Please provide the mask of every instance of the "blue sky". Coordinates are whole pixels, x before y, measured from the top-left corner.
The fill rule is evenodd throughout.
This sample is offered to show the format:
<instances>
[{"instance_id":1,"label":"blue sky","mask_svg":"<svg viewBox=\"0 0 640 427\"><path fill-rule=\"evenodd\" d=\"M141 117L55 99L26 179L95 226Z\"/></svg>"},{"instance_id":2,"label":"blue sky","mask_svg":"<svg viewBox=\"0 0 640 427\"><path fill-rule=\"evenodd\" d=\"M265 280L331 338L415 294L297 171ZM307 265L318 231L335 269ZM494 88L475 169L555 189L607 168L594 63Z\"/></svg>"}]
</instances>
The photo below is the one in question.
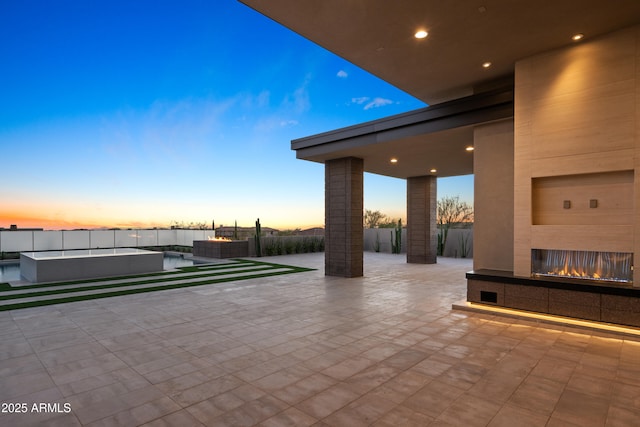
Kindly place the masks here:
<instances>
[{"instance_id":1,"label":"blue sky","mask_svg":"<svg viewBox=\"0 0 640 427\"><path fill-rule=\"evenodd\" d=\"M319 226L324 222L324 166L295 159L290 140L418 108L424 104L234 0L198 1L68 1L24 0L0 2L0 147L3 183L0 187L0 228L14 224L49 228L169 226L172 221L251 225L259 216L263 225L281 228ZM406 189L404 180L365 175L365 208L404 218ZM439 192L472 200L471 178L439 180Z\"/></svg>"}]
</instances>

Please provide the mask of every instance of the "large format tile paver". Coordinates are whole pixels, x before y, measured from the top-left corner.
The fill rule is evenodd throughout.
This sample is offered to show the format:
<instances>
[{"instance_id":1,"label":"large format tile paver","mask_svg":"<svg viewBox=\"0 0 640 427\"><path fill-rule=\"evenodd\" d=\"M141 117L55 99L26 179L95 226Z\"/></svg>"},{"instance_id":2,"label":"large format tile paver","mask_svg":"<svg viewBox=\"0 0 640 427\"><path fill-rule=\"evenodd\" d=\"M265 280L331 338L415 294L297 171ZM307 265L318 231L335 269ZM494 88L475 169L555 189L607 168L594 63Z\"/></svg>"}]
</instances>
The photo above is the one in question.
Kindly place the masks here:
<instances>
[{"instance_id":1,"label":"large format tile paver","mask_svg":"<svg viewBox=\"0 0 640 427\"><path fill-rule=\"evenodd\" d=\"M168 426L429 426L634 426L640 419L640 342L624 336L451 309L452 303L465 299L465 272L471 269L471 260L439 259L436 265L406 265L405 256L365 253L365 277L348 279L323 276L323 254L270 257L266 261L319 269L308 272L2 312L0 316L0 393L5 404L25 403L26 413L0 413L0 426L118 426L123 425Z\"/></svg>"}]
</instances>

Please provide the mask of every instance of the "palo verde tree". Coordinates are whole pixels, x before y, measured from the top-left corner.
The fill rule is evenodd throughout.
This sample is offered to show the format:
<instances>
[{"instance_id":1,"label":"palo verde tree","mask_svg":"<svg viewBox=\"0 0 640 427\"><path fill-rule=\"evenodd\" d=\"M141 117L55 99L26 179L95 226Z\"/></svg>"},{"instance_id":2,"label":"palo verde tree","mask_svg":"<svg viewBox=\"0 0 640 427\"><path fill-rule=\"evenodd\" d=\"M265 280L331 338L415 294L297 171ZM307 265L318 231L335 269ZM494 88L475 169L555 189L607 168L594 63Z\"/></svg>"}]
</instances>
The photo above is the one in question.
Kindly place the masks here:
<instances>
[{"instance_id":1,"label":"palo verde tree","mask_svg":"<svg viewBox=\"0 0 640 427\"><path fill-rule=\"evenodd\" d=\"M467 224L473 222L473 206L465 202L460 200L459 196L446 196L438 200L437 205L437 221L439 226L438 241L438 246L437 251L438 255L443 255L449 229Z\"/></svg>"},{"instance_id":2,"label":"palo verde tree","mask_svg":"<svg viewBox=\"0 0 640 427\"><path fill-rule=\"evenodd\" d=\"M187 223L183 221L179 221L173 220L170 224L170 228L183 229L192 229L203 230L208 229L208 226L206 222L191 222Z\"/></svg>"},{"instance_id":3,"label":"palo verde tree","mask_svg":"<svg viewBox=\"0 0 640 427\"><path fill-rule=\"evenodd\" d=\"M387 219L386 215L385 215L378 210L374 211L365 209L364 218L364 228L378 228L380 224L386 221Z\"/></svg>"}]
</instances>

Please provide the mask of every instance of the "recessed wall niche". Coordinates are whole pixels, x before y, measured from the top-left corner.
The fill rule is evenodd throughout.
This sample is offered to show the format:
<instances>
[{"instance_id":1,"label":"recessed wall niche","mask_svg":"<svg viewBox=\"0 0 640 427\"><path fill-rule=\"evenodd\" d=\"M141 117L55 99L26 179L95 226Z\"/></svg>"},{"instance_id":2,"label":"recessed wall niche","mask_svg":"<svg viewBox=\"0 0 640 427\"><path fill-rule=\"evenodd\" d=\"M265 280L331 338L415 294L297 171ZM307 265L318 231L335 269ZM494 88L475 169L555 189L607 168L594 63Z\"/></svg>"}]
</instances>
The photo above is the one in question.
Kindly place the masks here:
<instances>
[{"instance_id":1,"label":"recessed wall niche","mask_svg":"<svg viewBox=\"0 0 640 427\"><path fill-rule=\"evenodd\" d=\"M611 172L557 176L551 177L540 177L532 179L532 225L633 225L633 190L634 174L633 170ZM567 201L570 201L570 209L566 209Z\"/></svg>"}]
</instances>

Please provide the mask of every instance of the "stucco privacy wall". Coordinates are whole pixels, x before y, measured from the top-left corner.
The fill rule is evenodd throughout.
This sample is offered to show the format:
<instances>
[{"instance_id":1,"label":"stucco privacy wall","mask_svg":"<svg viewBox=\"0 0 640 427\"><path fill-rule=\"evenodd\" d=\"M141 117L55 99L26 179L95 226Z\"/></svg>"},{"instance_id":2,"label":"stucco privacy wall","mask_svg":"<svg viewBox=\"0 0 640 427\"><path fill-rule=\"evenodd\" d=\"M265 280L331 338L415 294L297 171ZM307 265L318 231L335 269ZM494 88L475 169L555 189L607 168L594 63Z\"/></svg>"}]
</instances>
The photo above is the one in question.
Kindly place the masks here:
<instances>
[{"instance_id":1,"label":"stucco privacy wall","mask_svg":"<svg viewBox=\"0 0 640 427\"><path fill-rule=\"evenodd\" d=\"M462 258L473 258L473 245L474 233L473 228L463 228L465 229L451 228L448 233L448 237L443 252L443 257ZM391 241L395 234L394 229L388 228L364 228L364 246L362 250L372 252L392 253ZM401 253L407 253L407 230L405 227L402 232ZM376 251L376 244L378 248Z\"/></svg>"},{"instance_id":2,"label":"stucco privacy wall","mask_svg":"<svg viewBox=\"0 0 640 427\"><path fill-rule=\"evenodd\" d=\"M632 206L640 206L640 70L640 26L634 26L602 37L525 59L516 64L515 88L514 203L514 274L521 276L530 276L531 248L565 249L634 252L636 260L640 251L640 239L634 239L640 230L640 214ZM557 210L554 215L566 215L561 224L535 223L532 214L538 207L532 199L532 184L553 180L553 176L576 179L571 187L558 187L560 196L570 200L576 209ZM579 211L584 203L588 203L589 191L579 180L582 176L627 170L632 191L608 191L596 209ZM582 211L587 219L566 225ZM623 200L625 194L634 194L630 212L628 200ZM626 219L610 224L612 215ZM638 285L640 269L636 269L634 282Z\"/></svg>"},{"instance_id":3,"label":"stucco privacy wall","mask_svg":"<svg viewBox=\"0 0 640 427\"><path fill-rule=\"evenodd\" d=\"M513 243L514 175L513 152L514 128L512 119L479 126L474 129L474 233L473 248L474 270L487 269L509 271L513 271Z\"/></svg>"},{"instance_id":4,"label":"stucco privacy wall","mask_svg":"<svg viewBox=\"0 0 640 427\"><path fill-rule=\"evenodd\" d=\"M204 240L215 235L212 230L197 230L175 229L166 230L154 229L138 229L134 230L104 230L24 231L0 231L0 252L44 251L49 250L93 249L102 248L177 245L192 246L193 240Z\"/></svg>"}]
</instances>

